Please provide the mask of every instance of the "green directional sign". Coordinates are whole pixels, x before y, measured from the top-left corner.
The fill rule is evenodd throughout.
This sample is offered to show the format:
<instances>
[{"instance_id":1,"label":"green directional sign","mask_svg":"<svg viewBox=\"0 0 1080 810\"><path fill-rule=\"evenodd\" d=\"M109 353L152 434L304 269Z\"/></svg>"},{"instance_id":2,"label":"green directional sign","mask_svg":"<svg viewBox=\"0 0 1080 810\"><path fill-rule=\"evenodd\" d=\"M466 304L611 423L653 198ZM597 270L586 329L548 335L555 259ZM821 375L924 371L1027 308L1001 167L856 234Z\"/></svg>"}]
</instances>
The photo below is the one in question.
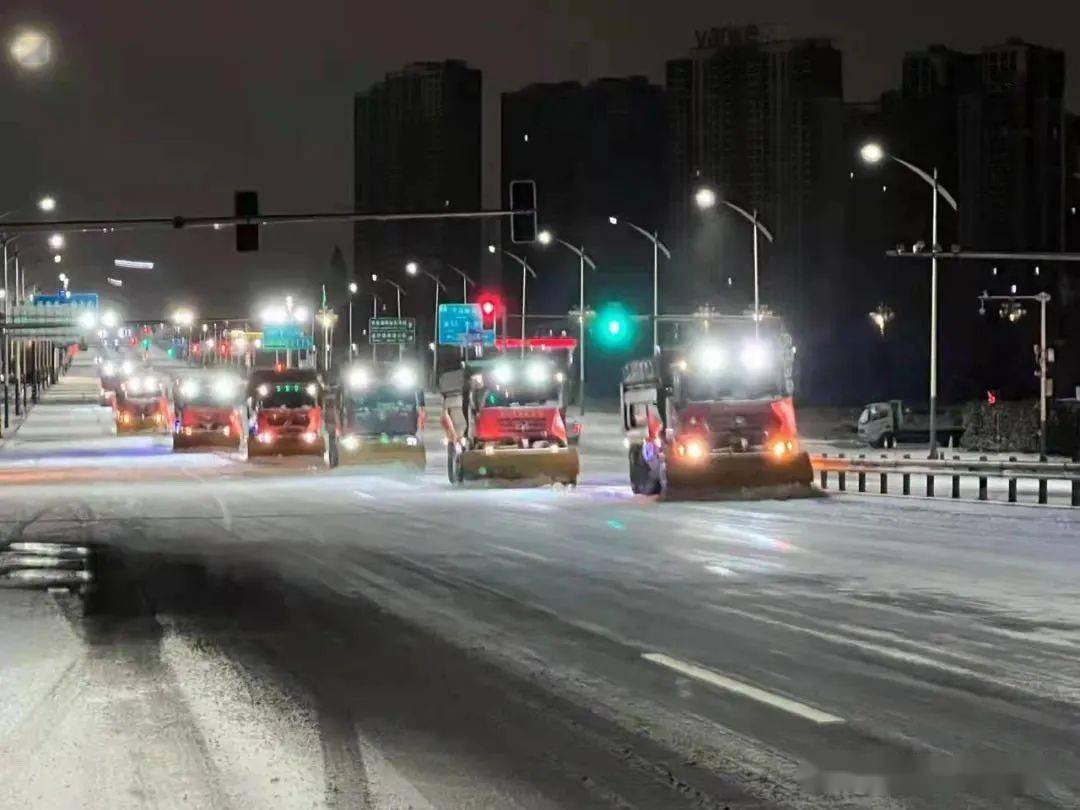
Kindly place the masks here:
<instances>
[{"instance_id":1,"label":"green directional sign","mask_svg":"<svg viewBox=\"0 0 1080 810\"><path fill-rule=\"evenodd\" d=\"M311 336L304 334L302 325L294 324L275 326L265 326L263 332L262 349L270 351L285 350L310 350L313 345Z\"/></svg>"},{"instance_id":2,"label":"green directional sign","mask_svg":"<svg viewBox=\"0 0 1080 810\"><path fill-rule=\"evenodd\" d=\"M416 338L415 319L411 318L383 317L374 317L369 319L368 335L370 345L410 345L415 343Z\"/></svg>"}]
</instances>

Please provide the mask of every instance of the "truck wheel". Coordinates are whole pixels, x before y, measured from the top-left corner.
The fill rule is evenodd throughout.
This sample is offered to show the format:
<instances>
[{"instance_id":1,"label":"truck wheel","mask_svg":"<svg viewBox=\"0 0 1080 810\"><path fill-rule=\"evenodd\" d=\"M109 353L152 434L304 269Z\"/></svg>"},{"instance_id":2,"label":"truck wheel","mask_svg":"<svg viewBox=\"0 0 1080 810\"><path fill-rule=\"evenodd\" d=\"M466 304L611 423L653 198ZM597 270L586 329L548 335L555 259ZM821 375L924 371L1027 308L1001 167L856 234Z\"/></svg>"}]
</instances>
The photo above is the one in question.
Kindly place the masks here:
<instances>
[{"instance_id":1,"label":"truck wheel","mask_svg":"<svg viewBox=\"0 0 1080 810\"><path fill-rule=\"evenodd\" d=\"M449 482L453 485L461 484L460 456L455 444L449 444L447 451L447 473Z\"/></svg>"},{"instance_id":2,"label":"truck wheel","mask_svg":"<svg viewBox=\"0 0 1080 810\"><path fill-rule=\"evenodd\" d=\"M657 470L653 469L643 458L641 446L637 445L631 448L629 457L630 465L631 488L635 494L652 495L659 495L663 488L661 478Z\"/></svg>"}]
</instances>

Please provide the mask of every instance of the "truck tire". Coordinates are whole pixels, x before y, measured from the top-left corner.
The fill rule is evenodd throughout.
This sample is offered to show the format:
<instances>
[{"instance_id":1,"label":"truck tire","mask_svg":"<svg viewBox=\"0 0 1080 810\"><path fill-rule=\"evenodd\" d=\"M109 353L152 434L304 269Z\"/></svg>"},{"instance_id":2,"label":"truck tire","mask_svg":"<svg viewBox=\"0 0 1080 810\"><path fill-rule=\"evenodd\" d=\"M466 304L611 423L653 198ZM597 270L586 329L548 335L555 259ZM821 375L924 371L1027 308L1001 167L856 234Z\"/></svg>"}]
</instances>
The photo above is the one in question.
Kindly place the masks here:
<instances>
[{"instance_id":1,"label":"truck tire","mask_svg":"<svg viewBox=\"0 0 1080 810\"><path fill-rule=\"evenodd\" d=\"M661 493L663 487L660 478L643 458L641 445L636 445L631 447L629 454L631 489L634 494L657 495Z\"/></svg>"},{"instance_id":2,"label":"truck tire","mask_svg":"<svg viewBox=\"0 0 1080 810\"><path fill-rule=\"evenodd\" d=\"M447 448L447 473L449 482L453 485L457 485L461 483L460 457L455 444L449 444Z\"/></svg>"}]
</instances>

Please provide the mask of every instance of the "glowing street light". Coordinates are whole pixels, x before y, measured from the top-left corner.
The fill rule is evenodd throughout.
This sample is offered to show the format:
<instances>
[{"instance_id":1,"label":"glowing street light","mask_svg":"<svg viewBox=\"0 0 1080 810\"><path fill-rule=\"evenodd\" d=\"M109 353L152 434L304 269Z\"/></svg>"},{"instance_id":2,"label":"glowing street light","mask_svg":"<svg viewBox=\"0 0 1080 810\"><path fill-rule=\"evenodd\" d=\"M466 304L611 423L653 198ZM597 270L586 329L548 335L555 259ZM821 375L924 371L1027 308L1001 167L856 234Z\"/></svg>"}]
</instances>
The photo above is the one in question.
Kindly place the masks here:
<instances>
[{"instance_id":1,"label":"glowing street light","mask_svg":"<svg viewBox=\"0 0 1080 810\"><path fill-rule=\"evenodd\" d=\"M537 241L541 244L546 246L551 244L553 240L553 236L551 232L545 229L539 232L537 236Z\"/></svg>"},{"instance_id":2,"label":"glowing street light","mask_svg":"<svg viewBox=\"0 0 1080 810\"><path fill-rule=\"evenodd\" d=\"M354 294L355 295L358 291L358 286L356 282L350 282L348 286L348 290L350 294Z\"/></svg>"},{"instance_id":3,"label":"glowing street light","mask_svg":"<svg viewBox=\"0 0 1080 810\"><path fill-rule=\"evenodd\" d=\"M48 244L51 249L56 250L61 250L65 245L65 239L63 235L59 233L54 233L48 237Z\"/></svg>"},{"instance_id":4,"label":"glowing street light","mask_svg":"<svg viewBox=\"0 0 1080 810\"><path fill-rule=\"evenodd\" d=\"M63 257L59 254L57 254L53 256L53 262L57 264L61 263Z\"/></svg>"},{"instance_id":5,"label":"glowing street light","mask_svg":"<svg viewBox=\"0 0 1080 810\"><path fill-rule=\"evenodd\" d=\"M873 142L868 142L860 150L861 159L865 162L872 165L877 164L883 161L887 155L884 149L879 143Z\"/></svg>"},{"instance_id":6,"label":"glowing street light","mask_svg":"<svg viewBox=\"0 0 1080 810\"><path fill-rule=\"evenodd\" d=\"M868 142L862 146L859 153L863 161L869 164L879 164L887 159L904 167L924 181L932 190L931 213L931 281L929 406L929 424L930 458L938 458L936 421L937 401L937 381L938 259L937 255L940 250L938 236L938 219L939 199L943 199L958 214L958 202L939 182L937 166L928 172L913 164L886 151L880 143Z\"/></svg>"},{"instance_id":7,"label":"glowing street light","mask_svg":"<svg viewBox=\"0 0 1080 810\"><path fill-rule=\"evenodd\" d=\"M55 211L57 204L55 198L50 195L45 195L38 201L37 205L40 211L48 213Z\"/></svg>"},{"instance_id":8,"label":"glowing street light","mask_svg":"<svg viewBox=\"0 0 1080 810\"><path fill-rule=\"evenodd\" d=\"M875 310L869 313L869 318L882 336L885 334L886 327L894 318L894 313L891 308L883 304L880 304Z\"/></svg>"},{"instance_id":9,"label":"glowing street light","mask_svg":"<svg viewBox=\"0 0 1080 810\"><path fill-rule=\"evenodd\" d=\"M416 276L419 272L419 264L415 261L408 261L405 266L406 273L411 276Z\"/></svg>"},{"instance_id":10,"label":"glowing street light","mask_svg":"<svg viewBox=\"0 0 1080 810\"><path fill-rule=\"evenodd\" d=\"M705 187L698 190L695 194L695 202L699 209L704 210L715 207L717 200L717 196L714 190L710 188Z\"/></svg>"},{"instance_id":11,"label":"glowing street light","mask_svg":"<svg viewBox=\"0 0 1080 810\"><path fill-rule=\"evenodd\" d=\"M9 54L12 59L19 67L33 71L42 69L52 61L52 43L50 39L43 31L27 28L17 32L10 42L8 48Z\"/></svg>"},{"instance_id":12,"label":"glowing street light","mask_svg":"<svg viewBox=\"0 0 1080 810\"><path fill-rule=\"evenodd\" d=\"M193 325L195 317L192 310L184 308L176 310L172 315L172 320L175 325L182 327L190 327Z\"/></svg>"}]
</instances>

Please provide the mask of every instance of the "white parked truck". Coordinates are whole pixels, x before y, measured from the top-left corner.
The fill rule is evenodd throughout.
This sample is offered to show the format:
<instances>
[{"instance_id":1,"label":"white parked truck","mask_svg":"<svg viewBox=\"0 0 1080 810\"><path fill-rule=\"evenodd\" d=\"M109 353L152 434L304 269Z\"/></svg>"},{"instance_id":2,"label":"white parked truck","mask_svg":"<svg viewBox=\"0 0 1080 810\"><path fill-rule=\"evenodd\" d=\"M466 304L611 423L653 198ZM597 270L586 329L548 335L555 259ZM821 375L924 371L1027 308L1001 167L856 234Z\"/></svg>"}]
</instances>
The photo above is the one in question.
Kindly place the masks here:
<instances>
[{"instance_id":1,"label":"white parked truck","mask_svg":"<svg viewBox=\"0 0 1080 810\"><path fill-rule=\"evenodd\" d=\"M859 439L873 447L893 447L899 442L929 441L929 410L926 406L914 408L898 399L885 402L870 403L863 410L858 418L857 431ZM958 445L964 431L961 414L953 409L939 409L936 415L936 432L939 443Z\"/></svg>"}]
</instances>

